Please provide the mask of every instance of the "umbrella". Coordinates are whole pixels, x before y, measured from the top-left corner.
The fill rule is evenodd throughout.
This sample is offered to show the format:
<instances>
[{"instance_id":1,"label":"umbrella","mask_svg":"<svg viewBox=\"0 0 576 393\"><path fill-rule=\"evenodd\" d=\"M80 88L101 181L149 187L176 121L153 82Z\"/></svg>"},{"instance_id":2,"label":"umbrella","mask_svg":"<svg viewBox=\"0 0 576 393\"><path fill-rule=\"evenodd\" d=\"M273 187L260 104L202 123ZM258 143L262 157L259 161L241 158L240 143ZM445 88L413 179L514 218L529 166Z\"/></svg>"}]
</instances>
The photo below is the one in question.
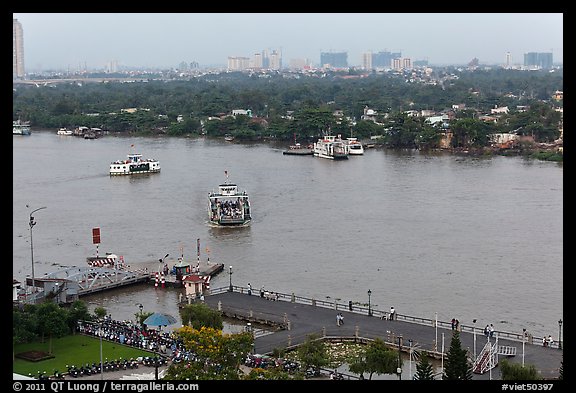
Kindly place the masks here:
<instances>
[{"instance_id":1,"label":"umbrella","mask_svg":"<svg viewBox=\"0 0 576 393\"><path fill-rule=\"evenodd\" d=\"M147 317L143 322L144 324L150 326L166 326L171 325L177 322L175 318L172 316L167 314L159 313L155 313Z\"/></svg>"}]
</instances>

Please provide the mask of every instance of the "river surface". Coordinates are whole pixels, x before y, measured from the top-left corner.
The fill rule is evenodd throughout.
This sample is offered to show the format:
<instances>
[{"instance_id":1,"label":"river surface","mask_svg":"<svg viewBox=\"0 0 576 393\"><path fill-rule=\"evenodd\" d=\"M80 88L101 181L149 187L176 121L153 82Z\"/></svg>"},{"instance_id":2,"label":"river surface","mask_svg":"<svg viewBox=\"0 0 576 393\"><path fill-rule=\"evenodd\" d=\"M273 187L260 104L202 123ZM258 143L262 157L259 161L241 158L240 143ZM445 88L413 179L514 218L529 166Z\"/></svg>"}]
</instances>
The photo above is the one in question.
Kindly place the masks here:
<instances>
[{"instance_id":1,"label":"river surface","mask_svg":"<svg viewBox=\"0 0 576 393\"><path fill-rule=\"evenodd\" d=\"M55 130L13 137L13 278L23 282L31 272L29 212L45 206L34 214L33 243L35 278L64 266L86 266L85 257L97 254L92 239L92 228L101 228L100 256L108 251L123 256L127 264L153 263L168 254L167 263L172 266L180 255L194 262L197 258L196 241L200 239L202 260L225 263L225 271L212 278L211 288L240 284L313 298L367 303L369 288L372 307L387 310L393 305L398 313L446 321L456 318L464 325L482 327L492 322L497 330L521 332L524 327L536 335L558 335L558 322L563 316L563 165L515 157L471 157L445 153L427 154L415 151L367 150L364 156L352 156L346 161L334 161L308 156L283 156L283 146L233 143L201 138L134 137L107 136L94 140L57 135ZM145 284L81 298L92 308L103 305L115 319L133 319L142 302L145 311L163 311L178 317L178 289L158 290ZM250 195L253 217L250 227L230 229L213 228L208 225L208 193L226 180L225 170L230 180ZM160 160L161 173L128 177L109 177L109 163L124 158L132 151Z\"/></svg>"}]
</instances>

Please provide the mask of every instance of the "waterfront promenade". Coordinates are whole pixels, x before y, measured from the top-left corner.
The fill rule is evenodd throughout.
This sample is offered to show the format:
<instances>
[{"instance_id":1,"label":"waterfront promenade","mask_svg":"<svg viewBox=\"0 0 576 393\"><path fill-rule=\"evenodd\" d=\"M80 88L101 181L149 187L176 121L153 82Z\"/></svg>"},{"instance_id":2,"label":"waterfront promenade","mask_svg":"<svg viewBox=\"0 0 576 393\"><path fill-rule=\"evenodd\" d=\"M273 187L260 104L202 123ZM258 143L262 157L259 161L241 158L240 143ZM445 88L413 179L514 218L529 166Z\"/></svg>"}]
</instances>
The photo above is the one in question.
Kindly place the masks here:
<instances>
[{"instance_id":1,"label":"waterfront promenade","mask_svg":"<svg viewBox=\"0 0 576 393\"><path fill-rule=\"evenodd\" d=\"M452 331L450 322L433 320L400 314L392 321L388 320L388 312L376 309L369 309L365 305L347 304L304 298L291 294L279 294L267 292L265 297L261 297L258 288L249 295L246 288L234 286L231 293L228 287L213 289L210 296L206 296L205 303L212 308L221 310L226 316L256 323L264 323L276 328L270 334L256 335L254 353L269 354L275 349L293 348L305 341L310 334L317 334L328 339L339 339L348 338L360 341L379 337L391 346L397 348L400 340L402 351L409 352L411 339L412 348L427 352L440 360L444 352L444 362L451 343ZM506 358L513 363L522 363L535 366L543 379L557 379L563 356L563 350L558 348L557 341L550 347L543 347L541 338L531 338L531 343L523 339L523 334L496 331L490 341L493 346L498 338L498 346L514 348L515 356L499 356L499 360ZM483 333L483 326L470 326L461 324L460 340L463 348L467 349L470 355L479 354L489 339ZM473 379L481 380L500 379L500 368L497 366L490 371L483 374L473 374ZM341 312L344 317L344 325L337 326L336 315Z\"/></svg>"}]
</instances>

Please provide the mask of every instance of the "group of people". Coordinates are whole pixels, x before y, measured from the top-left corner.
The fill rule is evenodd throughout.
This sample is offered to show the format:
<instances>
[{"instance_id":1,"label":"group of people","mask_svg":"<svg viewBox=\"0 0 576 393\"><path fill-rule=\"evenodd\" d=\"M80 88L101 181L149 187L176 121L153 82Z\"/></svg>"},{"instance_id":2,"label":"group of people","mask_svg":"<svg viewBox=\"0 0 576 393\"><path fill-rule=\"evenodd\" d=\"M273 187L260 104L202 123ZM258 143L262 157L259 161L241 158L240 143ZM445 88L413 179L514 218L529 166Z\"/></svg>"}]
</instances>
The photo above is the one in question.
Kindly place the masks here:
<instances>
[{"instance_id":1,"label":"group of people","mask_svg":"<svg viewBox=\"0 0 576 393\"><path fill-rule=\"evenodd\" d=\"M452 318L451 322L451 326L452 330L459 330L459 320L454 318Z\"/></svg>"},{"instance_id":2,"label":"group of people","mask_svg":"<svg viewBox=\"0 0 576 393\"><path fill-rule=\"evenodd\" d=\"M552 345L554 341L551 335L547 336L549 337L543 337L543 345L544 347L548 347Z\"/></svg>"},{"instance_id":3,"label":"group of people","mask_svg":"<svg viewBox=\"0 0 576 393\"><path fill-rule=\"evenodd\" d=\"M391 321L393 321L395 318L395 308L392 306L391 305L390 311L387 317L385 313L384 312L380 318L382 320L387 319Z\"/></svg>"},{"instance_id":4,"label":"group of people","mask_svg":"<svg viewBox=\"0 0 576 393\"><path fill-rule=\"evenodd\" d=\"M344 324L344 317L342 313L338 313L336 316L337 327L338 326L340 326Z\"/></svg>"},{"instance_id":5,"label":"group of people","mask_svg":"<svg viewBox=\"0 0 576 393\"><path fill-rule=\"evenodd\" d=\"M493 324L488 324L490 325L486 325L486 326L484 329L484 335L487 337L493 337L494 333L494 329Z\"/></svg>"}]
</instances>

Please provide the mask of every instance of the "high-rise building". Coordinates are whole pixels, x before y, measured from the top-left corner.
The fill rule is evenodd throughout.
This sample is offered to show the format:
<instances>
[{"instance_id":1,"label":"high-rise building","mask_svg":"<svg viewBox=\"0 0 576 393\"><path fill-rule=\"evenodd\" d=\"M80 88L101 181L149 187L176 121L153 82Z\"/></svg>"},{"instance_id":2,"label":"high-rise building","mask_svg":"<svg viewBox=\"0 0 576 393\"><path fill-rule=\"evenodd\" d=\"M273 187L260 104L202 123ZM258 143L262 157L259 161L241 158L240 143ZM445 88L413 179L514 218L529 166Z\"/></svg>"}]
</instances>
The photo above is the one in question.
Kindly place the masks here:
<instances>
[{"instance_id":1,"label":"high-rise building","mask_svg":"<svg viewBox=\"0 0 576 393\"><path fill-rule=\"evenodd\" d=\"M269 69L274 70L280 70L282 67L282 60L281 53L275 50L273 50L269 57Z\"/></svg>"},{"instance_id":2,"label":"high-rise building","mask_svg":"<svg viewBox=\"0 0 576 393\"><path fill-rule=\"evenodd\" d=\"M548 69L552 68L553 64L553 55L551 52L545 53L530 52L524 54L524 66L529 67L534 67L544 69Z\"/></svg>"},{"instance_id":3,"label":"high-rise building","mask_svg":"<svg viewBox=\"0 0 576 393\"><path fill-rule=\"evenodd\" d=\"M230 56L228 58L228 65L227 67L229 71L242 71L248 69L250 66L250 58L246 57L242 57Z\"/></svg>"},{"instance_id":4,"label":"high-rise building","mask_svg":"<svg viewBox=\"0 0 576 393\"><path fill-rule=\"evenodd\" d=\"M506 54L505 66L503 66L507 69L513 68L512 67L512 61L511 54L512 53L508 52Z\"/></svg>"},{"instance_id":5,"label":"high-rise building","mask_svg":"<svg viewBox=\"0 0 576 393\"><path fill-rule=\"evenodd\" d=\"M347 52L322 52L320 62L321 67L328 66L332 68L348 68L347 57Z\"/></svg>"},{"instance_id":6,"label":"high-rise building","mask_svg":"<svg viewBox=\"0 0 576 393\"><path fill-rule=\"evenodd\" d=\"M23 78L25 74L24 63L24 53L23 32L22 25L17 19L13 19L13 79Z\"/></svg>"}]
</instances>

